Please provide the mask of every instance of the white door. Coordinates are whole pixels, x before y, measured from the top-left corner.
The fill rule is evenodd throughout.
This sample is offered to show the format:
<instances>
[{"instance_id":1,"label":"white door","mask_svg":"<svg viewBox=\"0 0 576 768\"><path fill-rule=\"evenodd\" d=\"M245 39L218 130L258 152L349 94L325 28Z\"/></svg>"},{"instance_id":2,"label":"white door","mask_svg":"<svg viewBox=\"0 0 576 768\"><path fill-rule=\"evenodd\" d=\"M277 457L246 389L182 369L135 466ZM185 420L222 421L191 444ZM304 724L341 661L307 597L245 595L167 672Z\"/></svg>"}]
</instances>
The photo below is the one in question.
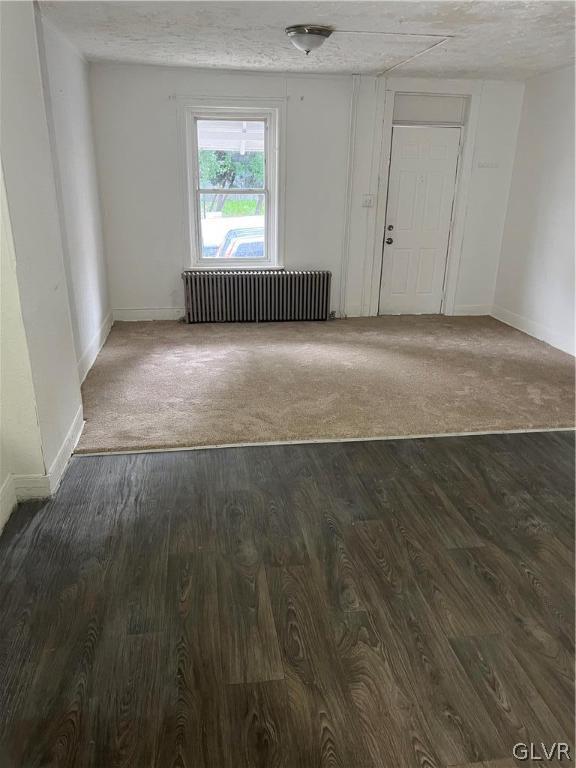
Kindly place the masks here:
<instances>
[{"instance_id":1,"label":"white door","mask_svg":"<svg viewBox=\"0 0 576 768\"><path fill-rule=\"evenodd\" d=\"M459 149L460 127L395 126L393 130L388 194L379 309L379 314L438 314L441 308Z\"/></svg>"}]
</instances>

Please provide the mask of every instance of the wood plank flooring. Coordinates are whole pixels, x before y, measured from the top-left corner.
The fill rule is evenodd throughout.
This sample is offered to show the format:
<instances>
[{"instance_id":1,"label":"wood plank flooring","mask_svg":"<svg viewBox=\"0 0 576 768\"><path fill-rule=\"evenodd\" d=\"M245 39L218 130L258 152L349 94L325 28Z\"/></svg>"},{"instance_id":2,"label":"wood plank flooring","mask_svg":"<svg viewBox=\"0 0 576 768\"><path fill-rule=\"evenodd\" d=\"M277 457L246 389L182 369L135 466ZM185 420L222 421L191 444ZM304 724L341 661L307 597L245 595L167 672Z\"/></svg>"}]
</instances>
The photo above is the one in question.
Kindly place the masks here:
<instances>
[{"instance_id":1,"label":"wood plank flooring","mask_svg":"<svg viewBox=\"0 0 576 768\"><path fill-rule=\"evenodd\" d=\"M512 748L516 742L574 742L574 434L553 432L390 441L270 446L135 455L74 458L54 500L19 506L0 537L0 763L5 768L441 768L452 766L513 767Z\"/></svg>"}]
</instances>

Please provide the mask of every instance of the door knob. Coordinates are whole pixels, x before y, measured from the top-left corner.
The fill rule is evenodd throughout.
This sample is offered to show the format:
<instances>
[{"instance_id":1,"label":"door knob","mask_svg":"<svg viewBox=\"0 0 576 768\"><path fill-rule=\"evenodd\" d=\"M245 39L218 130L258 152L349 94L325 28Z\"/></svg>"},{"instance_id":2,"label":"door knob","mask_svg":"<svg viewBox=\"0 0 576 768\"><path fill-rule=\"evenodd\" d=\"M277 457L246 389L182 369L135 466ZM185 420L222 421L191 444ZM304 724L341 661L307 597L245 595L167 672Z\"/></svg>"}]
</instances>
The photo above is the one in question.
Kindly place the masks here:
<instances>
[{"instance_id":1,"label":"door knob","mask_svg":"<svg viewBox=\"0 0 576 768\"><path fill-rule=\"evenodd\" d=\"M387 237L389 238L386 238L386 244L391 244L393 243L393 239L391 237Z\"/></svg>"},{"instance_id":2,"label":"door knob","mask_svg":"<svg viewBox=\"0 0 576 768\"><path fill-rule=\"evenodd\" d=\"M390 231L394 230L393 229L393 224L392 226L391 224L387 226L387 229Z\"/></svg>"}]
</instances>

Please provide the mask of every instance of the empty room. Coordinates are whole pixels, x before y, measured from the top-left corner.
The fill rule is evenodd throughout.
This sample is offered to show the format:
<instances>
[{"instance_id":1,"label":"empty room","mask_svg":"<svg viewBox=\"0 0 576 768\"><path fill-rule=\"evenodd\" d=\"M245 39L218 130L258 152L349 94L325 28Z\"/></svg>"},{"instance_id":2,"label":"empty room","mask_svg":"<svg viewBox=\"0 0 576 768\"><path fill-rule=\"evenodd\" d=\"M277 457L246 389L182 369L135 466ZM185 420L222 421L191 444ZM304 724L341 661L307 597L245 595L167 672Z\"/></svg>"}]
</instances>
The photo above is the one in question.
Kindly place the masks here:
<instances>
[{"instance_id":1,"label":"empty room","mask_svg":"<svg viewBox=\"0 0 576 768\"><path fill-rule=\"evenodd\" d=\"M574 246L575 4L564 0L186 1L3 0L0 4L1 297L0 301L0 766L8 768L487 768L567 764L574 760L575 264Z\"/></svg>"}]
</instances>

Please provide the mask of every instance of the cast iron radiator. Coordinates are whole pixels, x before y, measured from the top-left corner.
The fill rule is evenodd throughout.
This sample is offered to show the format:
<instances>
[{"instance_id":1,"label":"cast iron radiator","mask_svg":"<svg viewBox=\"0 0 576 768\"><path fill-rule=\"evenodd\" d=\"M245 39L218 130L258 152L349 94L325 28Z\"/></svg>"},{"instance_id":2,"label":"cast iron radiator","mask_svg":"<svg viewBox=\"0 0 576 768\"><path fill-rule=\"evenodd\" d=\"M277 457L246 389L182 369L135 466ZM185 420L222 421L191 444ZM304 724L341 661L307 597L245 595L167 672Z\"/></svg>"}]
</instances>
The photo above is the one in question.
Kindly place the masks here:
<instances>
[{"instance_id":1,"label":"cast iron radiator","mask_svg":"<svg viewBox=\"0 0 576 768\"><path fill-rule=\"evenodd\" d=\"M244 270L240 271L224 270L213 271L203 270L185 270L182 275L185 287L186 323L309 320L327 320L330 313L330 295L331 271Z\"/></svg>"}]
</instances>

